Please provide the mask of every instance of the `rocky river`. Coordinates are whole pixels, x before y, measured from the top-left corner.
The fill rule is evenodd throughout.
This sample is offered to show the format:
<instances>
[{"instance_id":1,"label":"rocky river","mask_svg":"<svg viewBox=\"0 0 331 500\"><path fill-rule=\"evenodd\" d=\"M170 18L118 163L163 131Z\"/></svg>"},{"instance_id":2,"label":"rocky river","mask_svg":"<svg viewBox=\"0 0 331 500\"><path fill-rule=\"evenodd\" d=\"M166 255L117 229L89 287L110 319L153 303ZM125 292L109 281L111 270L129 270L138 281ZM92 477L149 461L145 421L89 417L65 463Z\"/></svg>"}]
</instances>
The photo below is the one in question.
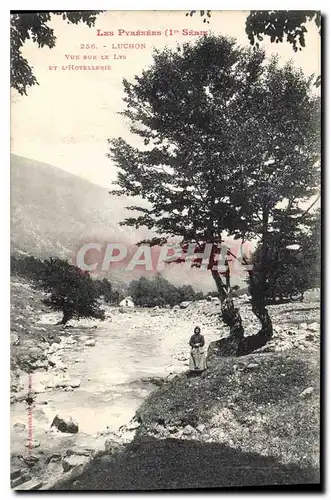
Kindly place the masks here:
<instances>
[{"instance_id":1,"label":"rocky river","mask_svg":"<svg viewBox=\"0 0 331 500\"><path fill-rule=\"evenodd\" d=\"M78 464L85 463L100 450L104 450L107 437L117 434L122 441L131 441L137 424L132 420L138 407L162 380L187 370L189 351L188 341L195 325L199 325L208 343L228 334L219 321L220 304L218 300L189 303L170 309L128 309L106 306L106 321L92 320L71 321L67 328L57 324L61 316L41 308L35 300L34 291L27 286L17 283L15 290L19 313L15 320L16 333L12 333L12 350L19 349L24 353L28 350L39 349L32 370L14 369L17 379L11 405L11 447L12 469L23 469L28 478L36 479L47 488L50 483ZM268 351L280 351L294 348L319 350L318 304L307 302L303 304L276 306L271 311L276 323L274 339L261 350ZM56 415L64 419L70 419L78 425L78 433L64 433L51 425ZM260 326L242 299L241 304L246 329L250 335ZM38 340L27 339L27 332L38 332ZM53 341L43 338L52 331ZM26 314L22 316L23 294ZM38 360L41 352L44 360ZM24 335L20 333L24 326Z\"/></svg>"}]
</instances>

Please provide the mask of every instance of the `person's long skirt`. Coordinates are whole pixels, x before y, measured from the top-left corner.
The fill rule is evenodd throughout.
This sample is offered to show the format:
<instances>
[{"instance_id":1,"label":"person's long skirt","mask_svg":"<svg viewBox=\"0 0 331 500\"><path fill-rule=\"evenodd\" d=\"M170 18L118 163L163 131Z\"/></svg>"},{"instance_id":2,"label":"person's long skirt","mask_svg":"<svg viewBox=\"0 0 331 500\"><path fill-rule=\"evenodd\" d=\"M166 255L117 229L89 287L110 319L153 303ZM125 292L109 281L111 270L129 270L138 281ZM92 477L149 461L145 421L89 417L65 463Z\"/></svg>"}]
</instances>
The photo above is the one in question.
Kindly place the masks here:
<instances>
[{"instance_id":1,"label":"person's long skirt","mask_svg":"<svg viewBox=\"0 0 331 500\"><path fill-rule=\"evenodd\" d=\"M199 347L192 347L191 352L189 360L189 370L192 371L196 372L200 372L206 369L207 368L206 361L206 356L203 348Z\"/></svg>"}]
</instances>

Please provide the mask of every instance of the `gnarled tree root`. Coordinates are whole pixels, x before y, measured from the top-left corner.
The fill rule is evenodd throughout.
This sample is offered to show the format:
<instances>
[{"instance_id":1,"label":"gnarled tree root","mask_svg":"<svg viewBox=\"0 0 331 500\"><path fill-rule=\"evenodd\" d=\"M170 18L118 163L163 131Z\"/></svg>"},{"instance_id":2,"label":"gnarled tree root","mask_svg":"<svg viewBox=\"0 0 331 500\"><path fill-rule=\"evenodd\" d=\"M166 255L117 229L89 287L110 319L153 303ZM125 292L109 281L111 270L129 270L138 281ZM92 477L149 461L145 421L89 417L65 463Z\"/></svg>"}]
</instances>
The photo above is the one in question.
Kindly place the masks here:
<instances>
[{"instance_id":1,"label":"gnarled tree root","mask_svg":"<svg viewBox=\"0 0 331 500\"><path fill-rule=\"evenodd\" d=\"M238 309L234 307L233 300L229 297L222 303L222 320L230 329L230 336L210 343L207 355L207 359L214 357L227 357L231 356L236 357L249 354L262 347L272 338L273 332L272 323L267 310L264 306L252 302L252 311L257 316L261 323L262 327L257 334L245 337L240 314Z\"/></svg>"}]
</instances>

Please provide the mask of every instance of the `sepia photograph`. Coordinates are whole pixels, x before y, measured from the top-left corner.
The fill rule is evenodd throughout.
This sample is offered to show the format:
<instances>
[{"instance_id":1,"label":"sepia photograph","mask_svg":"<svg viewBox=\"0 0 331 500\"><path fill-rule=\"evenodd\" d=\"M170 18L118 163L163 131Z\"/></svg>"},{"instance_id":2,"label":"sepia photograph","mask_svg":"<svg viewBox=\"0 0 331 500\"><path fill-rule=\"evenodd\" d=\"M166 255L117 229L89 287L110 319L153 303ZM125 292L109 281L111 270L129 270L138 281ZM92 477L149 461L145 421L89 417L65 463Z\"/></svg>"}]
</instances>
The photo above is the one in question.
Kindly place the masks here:
<instances>
[{"instance_id":1,"label":"sepia photograph","mask_svg":"<svg viewBox=\"0 0 331 500\"><path fill-rule=\"evenodd\" d=\"M290 10L128 10L10 11L10 489L17 491L200 491L297 490L321 491L321 345L321 55L323 16L320 11Z\"/></svg>"}]
</instances>

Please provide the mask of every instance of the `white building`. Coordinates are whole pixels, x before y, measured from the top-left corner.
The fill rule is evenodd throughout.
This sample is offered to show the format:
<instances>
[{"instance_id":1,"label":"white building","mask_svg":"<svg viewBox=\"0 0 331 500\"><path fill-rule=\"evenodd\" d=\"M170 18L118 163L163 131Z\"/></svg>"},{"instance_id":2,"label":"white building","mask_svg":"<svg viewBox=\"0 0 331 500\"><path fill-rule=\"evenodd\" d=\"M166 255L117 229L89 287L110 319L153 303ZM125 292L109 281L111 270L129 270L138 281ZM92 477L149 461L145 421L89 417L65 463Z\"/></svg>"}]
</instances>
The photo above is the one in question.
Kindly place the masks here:
<instances>
[{"instance_id":1,"label":"white building","mask_svg":"<svg viewBox=\"0 0 331 500\"><path fill-rule=\"evenodd\" d=\"M131 296L127 296L121 301L119 305L123 307L133 307L135 306L133 300Z\"/></svg>"}]
</instances>

